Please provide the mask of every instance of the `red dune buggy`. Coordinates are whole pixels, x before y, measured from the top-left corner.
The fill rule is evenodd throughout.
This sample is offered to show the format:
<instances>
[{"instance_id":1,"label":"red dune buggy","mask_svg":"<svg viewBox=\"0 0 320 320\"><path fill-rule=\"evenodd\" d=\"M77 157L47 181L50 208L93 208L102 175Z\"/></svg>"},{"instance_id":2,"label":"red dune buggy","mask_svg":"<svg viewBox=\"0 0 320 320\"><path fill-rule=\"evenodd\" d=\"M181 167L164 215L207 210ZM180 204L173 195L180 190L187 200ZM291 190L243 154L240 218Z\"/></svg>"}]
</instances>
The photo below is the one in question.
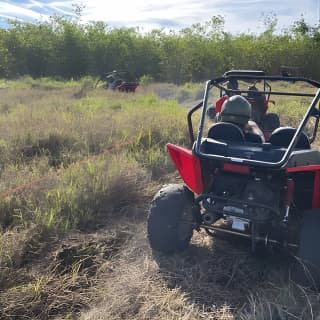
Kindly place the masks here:
<instances>
[{"instance_id":1,"label":"red dune buggy","mask_svg":"<svg viewBox=\"0 0 320 320\"><path fill-rule=\"evenodd\" d=\"M277 245L295 249L297 262L294 272L297 280L304 284L320 285L320 185L320 153L310 146L316 139L320 113L319 109L320 83L313 80L299 77L269 76L261 71L250 71L240 70L227 72L221 77L207 81L203 100L189 111L187 117L189 133L192 147L190 149L168 143L167 147L171 157L185 184L165 185L155 196L151 203L148 220L148 239L152 249L169 254L181 251L188 246L194 230L205 229L209 235L214 236L225 234L246 238L250 241L253 252L262 246ZM225 122L212 123L212 117L208 117L208 109L225 95L230 96L239 93L252 104L252 116L264 132L265 141L244 132L234 124ZM197 133L195 138L193 127L193 116L197 111L201 112ZM272 90L270 83L277 85L278 90ZM276 100L277 104L270 106L271 98ZM296 112L303 118L296 121ZM269 112L279 109L279 114ZM287 108L296 108L291 113ZM287 105L284 98L288 99Z\"/></svg>"},{"instance_id":2,"label":"red dune buggy","mask_svg":"<svg viewBox=\"0 0 320 320\"><path fill-rule=\"evenodd\" d=\"M125 92L135 92L135 91L139 85L140 84L136 81L132 81L130 82L123 79L124 75L125 76L129 77L127 72L123 71L118 71L114 70L114 71L107 73L99 78L99 79L96 84L96 88L97 87L101 84L107 89L118 90L116 91Z\"/></svg>"}]
</instances>

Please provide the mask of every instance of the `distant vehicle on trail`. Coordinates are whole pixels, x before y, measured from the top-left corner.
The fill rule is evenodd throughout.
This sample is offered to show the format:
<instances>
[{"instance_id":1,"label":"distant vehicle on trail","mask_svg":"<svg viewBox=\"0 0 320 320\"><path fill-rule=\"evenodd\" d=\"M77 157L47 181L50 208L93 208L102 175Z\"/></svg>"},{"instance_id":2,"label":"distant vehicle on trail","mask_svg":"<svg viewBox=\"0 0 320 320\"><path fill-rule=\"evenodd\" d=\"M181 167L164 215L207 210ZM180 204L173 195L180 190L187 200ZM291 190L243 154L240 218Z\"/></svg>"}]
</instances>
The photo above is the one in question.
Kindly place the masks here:
<instances>
[{"instance_id":1,"label":"distant vehicle on trail","mask_svg":"<svg viewBox=\"0 0 320 320\"><path fill-rule=\"evenodd\" d=\"M100 77L96 84L96 87L102 86L107 89L117 90L123 92L135 92L136 88L139 86L139 82L130 82L123 79L126 78L128 73L125 71L118 71L114 70L111 72L109 72Z\"/></svg>"}]
</instances>

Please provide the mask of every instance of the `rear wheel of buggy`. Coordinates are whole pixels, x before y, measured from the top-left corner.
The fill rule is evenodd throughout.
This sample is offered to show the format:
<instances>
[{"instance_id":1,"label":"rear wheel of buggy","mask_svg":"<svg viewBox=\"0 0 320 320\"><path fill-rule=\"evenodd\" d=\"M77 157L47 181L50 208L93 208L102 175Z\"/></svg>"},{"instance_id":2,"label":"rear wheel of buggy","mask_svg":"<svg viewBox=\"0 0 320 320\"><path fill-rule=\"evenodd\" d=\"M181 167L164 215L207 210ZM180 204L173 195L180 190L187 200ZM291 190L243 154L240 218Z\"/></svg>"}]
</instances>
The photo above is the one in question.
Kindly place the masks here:
<instances>
[{"instance_id":1,"label":"rear wheel of buggy","mask_svg":"<svg viewBox=\"0 0 320 320\"><path fill-rule=\"evenodd\" d=\"M156 194L151 203L148 220L148 237L150 245L153 250L168 254L179 252L188 247L195 227L195 223L192 212L192 205L194 198L193 193L184 186L182 185L171 184L164 187Z\"/></svg>"},{"instance_id":2,"label":"rear wheel of buggy","mask_svg":"<svg viewBox=\"0 0 320 320\"><path fill-rule=\"evenodd\" d=\"M296 267L294 271L294 279L298 283L304 286L314 288L320 290L320 252L319 248L320 240L320 209L314 209L309 211L304 214L303 222L300 234L300 239L298 253L298 259Z\"/></svg>"}]
</instances>

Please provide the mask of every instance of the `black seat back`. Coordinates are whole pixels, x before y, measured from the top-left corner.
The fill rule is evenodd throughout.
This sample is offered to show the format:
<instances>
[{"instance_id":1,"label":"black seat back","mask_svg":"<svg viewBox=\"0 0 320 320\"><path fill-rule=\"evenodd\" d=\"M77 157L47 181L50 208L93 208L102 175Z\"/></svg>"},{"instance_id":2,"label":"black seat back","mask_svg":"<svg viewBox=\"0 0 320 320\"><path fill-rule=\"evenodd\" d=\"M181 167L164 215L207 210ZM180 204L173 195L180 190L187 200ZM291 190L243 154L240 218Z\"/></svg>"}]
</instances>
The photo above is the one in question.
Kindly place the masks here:
<instances>
[{"instance_id":1,"label":"black seat back","mask_svg":"<svg viewBox=\"0 0 320 320\"><path fill-rule=\"evenodd\" d=\"M296 132L296 129L291 127L280 127L273 131L273 132L270 137L269 142L273 145L275 146L287 148L289 145L293 137ZM309 140L305 133L302 132L299 137L297 143L295 147L297 149L309 149L311 148Z\"/></svg>"},{"instance_id":2,"label":"black seat back","mask_svg":"<svg viewBox=\"0 0 320 320\"><path fill-rule=\"evenodd\" d=\"M231 123L224 122L220 122L215 124L209 129L208 136L208 138L211 138L216 140L220 140L236 142L244 142L245 140L244 134L240 128L236 125Z\"/></svg>"}]
</instances>

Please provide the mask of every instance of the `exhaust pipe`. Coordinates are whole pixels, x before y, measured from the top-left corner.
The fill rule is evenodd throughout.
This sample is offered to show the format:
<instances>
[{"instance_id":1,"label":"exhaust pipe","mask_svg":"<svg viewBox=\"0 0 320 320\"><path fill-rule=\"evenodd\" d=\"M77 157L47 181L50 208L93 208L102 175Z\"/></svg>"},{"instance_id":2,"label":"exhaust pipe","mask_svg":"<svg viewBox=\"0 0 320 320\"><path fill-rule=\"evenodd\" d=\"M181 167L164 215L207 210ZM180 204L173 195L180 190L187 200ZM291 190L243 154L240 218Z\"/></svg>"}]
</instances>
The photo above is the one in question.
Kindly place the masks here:
<instances>
[{"instance_id":1,"label":"exhaust pipe","mask_svg":"<svg viewBox=\"0 0 320 320\"><path fill-rule=\"evenodd\" d=\"M240 236L244 237L248 239L252 239L252 236L249 234L242 233L231 230L226 229L218 227L202 224L201 227L202 227L207 230L220 232L233 235ZM263 241L265 244L266 245L269 243L280 245L282 245L282 243L276 240L270 239L268 238L268 234L266 237L255 237L255 240L259 241ZM291 243L287 243L286 246L296 248L298 248L298 245L296 244Z\"/></svg>"}]
</instances>

